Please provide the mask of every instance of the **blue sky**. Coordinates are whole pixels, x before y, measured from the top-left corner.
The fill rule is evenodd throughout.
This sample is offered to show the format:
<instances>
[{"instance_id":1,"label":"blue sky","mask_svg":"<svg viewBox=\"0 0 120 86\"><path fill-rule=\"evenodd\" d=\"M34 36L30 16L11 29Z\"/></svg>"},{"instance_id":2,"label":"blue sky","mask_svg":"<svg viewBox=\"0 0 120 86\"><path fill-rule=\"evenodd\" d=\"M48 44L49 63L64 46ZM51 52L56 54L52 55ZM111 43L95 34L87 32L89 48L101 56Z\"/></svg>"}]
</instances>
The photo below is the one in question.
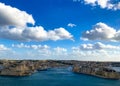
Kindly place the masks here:
<instances>
[{"instance_id":1,"label":"blue sky","mask_svg":"<svg viewBox=\"0 0 120 86\"><path fill-rule=\"evenodd\" d=\"M119 32L120 26L120 1L118 0L63 0L30 0L29 2L25 0L0 0L0 34L0 54L1 52L0 58L3 59L63 59L86 60L109 61L116 61L120 60L119 55L120 57L120 44L119 46L120 40L120 30Z\"/></svg>"}]
</instances>

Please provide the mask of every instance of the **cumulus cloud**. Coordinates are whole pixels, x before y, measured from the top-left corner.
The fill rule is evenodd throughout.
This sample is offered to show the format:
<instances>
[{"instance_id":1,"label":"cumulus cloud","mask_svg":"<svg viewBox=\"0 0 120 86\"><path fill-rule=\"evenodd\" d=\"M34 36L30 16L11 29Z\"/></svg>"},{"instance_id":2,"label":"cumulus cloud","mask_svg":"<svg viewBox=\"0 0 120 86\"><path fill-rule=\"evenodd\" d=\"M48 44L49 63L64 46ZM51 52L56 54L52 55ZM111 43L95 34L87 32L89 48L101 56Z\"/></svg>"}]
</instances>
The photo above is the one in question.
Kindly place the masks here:
<instances>
[{"instance_id":1,"label":"cumulus cloud","mask_svg":"<svg viewBox=\"0 0 120 86\"><path fill-rule=\"evenodd\" d=\"M54 40L54 41L58 40L69 39L73 40L73 36L70 34L72 33L70 33L66 30L63 28L57 28L53 30L49 30L48 33L48 37L50 40Z\"/></svg>"},{"instance_id":2,"label":"cumulus cloud","mask_svg":"<svg viewBox=\"0 0 120 86\"><path fill-rule=\"evenodd\" d=\"M117 52L120 50L120 46L119 45L117 46L118 45L114 46L116 45L104 44L100 42L96 42L98 43L90 44L81 44L81 45L76 47L72 47L72 50L73 52L78 54L78 53L82 54L80 53L85 54L86 56L86 52L98 52L96 53L100 52L100 53L104 51L105 52L112 52L110 53L114 52L118 51ZM83 53L83 52L84 52L85 53ZM97 57L97 56L96 55L96 57Z\"/></svg>"},{"instance_id":3,"label":"cumulus cloud","mask_svg":"<svg viewBox=\"0 0 120 86\"><path fill-rule=\"evenodd\" d=\"M47 45L35 45L20 43L22 44L12 44L12 50L16 49L18 49L16 50L21 49L21 52L15 51L14 56L16 56L22 59L25 57L27 59L43 59L41 60L46 59L61 59L61 60L65 58L69 58L67 57L67 53L68 53L66 48L58 47L53 48Z\"/></svg>"},{"instance_id":4,"label":"cumulus cloud","mask_svg":"<svg viewBox=\"0 0 120 86\"><path fill-rule=\"evenodd\" d=\"M20 44L12 44L12 47L18 48L22 48L35 49L35 50L38 49L38 50L41 49L39 50L43 49L42 50L51 48L47 45L27 45L23 43Z\"/></svg>"},{"instance_id":5,"label":"cumulus cloud","mask_svg":"<svg viewBox=\"0 0 120 86\"><path fill-rule=\"evenodd\" d=\"M34 27L27 27L23 29L17 28L15 27L10 29L9 27L1 27L0 30L0 38L8 39L12 40L25 41L40 41L53 40L55 41L60 40L69 39L73 40L73 36L66 30L63 28L57 28L53 30L46 31L42 26L38 26Z\"/></svg>"},{"instance_id":6,"label":"cumulus cloud","mask_svg":"<svg viewBox=\"0 0 120 86\"><path fill-rule=\"evenodd\" d=\"M120 41L120 30L116 31L117 30L113 28L105 24L105 23L100 22L95 25L94 26L92 30L84 32L82 35L81 39L86 40L100 40L113 41Z\"/></svg>"},{"instance_id":7,"label":"cumulus cloud","mask_svg":"<svg viewBox=\"0 0 120 86\"><path fill-rule=\"evenodd\" d=\"M23 52L21 51L21 52L15 52L16 55L16 57L18 54L19 58L21 58L22 59L24 56L26 59L38 59L38 58L41 59L42 58L42 59L45 59L47 57L49 58L49 56L51 56L50 46L47 45L25 44L24 43L20 43L20 44L12 44L12 47L14 51L14 49L17 49L18 50L18 49L21 49L21 50L26 50ZM22 55L21 54L22 54ZM21 57L22 57L22 58Z\"/></svg>"},{"instance_id":8,"label":"cumulus cloud","mask_svg":"<svg viewBox=\"0 0 120 86\"><path fill-rule=\"evenodd\" d=\"M85 4L89 4L93 6L97 6L97 5L101 7L101 8L105 8L115 10L120 10L120 2L117 1L115 4L115 1L109 0L84 0Z\"/></svg>"},{"instance_id":9,"label":"cumulus cloud","mask_svg":"<svg viewBox=\"0 0 120 86\"><path fill-rule=\"evenodd\" d=\"M24 11L22 11L14 7L8 6L10 5L5 5L4 3L0 3L0 25L3 26L26 26L27 23L33 24L34 26L35 22L33 18L32 15L29 14Z\"/></svg>"},{"instance_id":10,"label":"cumulus cloud","mask_svg":"<svg viewBox=\"0 0 120 86\"><path fill-rule=\"evenodd\" d=\"M25 53L29 53L29 51L36 52L35 53L36 55L43 56L50 58L54 57L56 58L62 56L66 55L67 53L67 49L65 48L59 47L51 48L50 46L46 45L37 45L33 44L35 45L30 45L29 43L29 45L22 43L18 44L12 44L12 46L13 48L26 49L26 52L28 49L28 52ZM56 55L58 57L55 57Z\"/></svg>"},{"instance_id":11,"label":"cumulus cloud","mask_svg":"<svg viewBox=\"0 0 120 86\"><path fill-rule=\"evenodd\" d=\"M116 45L104 44L100 42L96 42L98 43L90 44L81 44L81 45L76 47L72 47L72 52L68 55L71 57L75 59L82 60L83 60L86 61L84 60L91 61L120 61L120 57L119 59L120 53L120 45Z\"/></svg>"},{"instance_id":12,"label":"cumulus cloud","mask_svg":"<svg viewBox=\"0 0 120 86\"><path fill-rule=\"evenodd\" d=\"M73 40L73 37L66 29L62 28L56 28L53 30L49 30L47 31L43 28L45 27L40 26L28 27L27 24L29 23L34 25L35 24L35 20L33 19L32 15L29 14L24 11L22 11L14 7L9 6L4 4L5 3L0 3L0 38L12 40L23 41L42 41L53 40L55 41L60 40L69 39Z\"/></svg>"},{"instance_id":13,"label":"cumulus cloud","mask_svg":"<svg viewBox=\"0 0 120 86\"><path fill-rule=\"evenodd\" d=\"M76 24L70 23L66 26L73 28L74 27L76 27Z\"/></svg>"},{"instance_id":14,"label":"cumulus cloud","mask_svg":"<svg viewBox=\"0 0 120 86\"><path fill-rule=\"evenodd\" d=\"M41 26L37 26L39 27L30 27L23 30L22 34L23 38L26 38L26 40L31 41L31 40L38 41L42 41L49 40L47 36L48 36L48 32Z\"/></svg>"},{"instance_id":15,"label":"cumulus cloud","mask_svg":"<svg viewBox=\"0 0 120 86\"><path fill-rule=\"evenodd\" d=\"M5 46L6 45L0 44L0 45L0 51L5 51L10 49Z\"/></svg>"},{"instance_id":16,"label":"cumulus cloud","mask_svg":"<svg viewBox=\"0 0 120 86\"><path fill-rule=\"evenodd\" d=\"M40 59L38 60L43 59L41 60L45 59L49 59L66 60L82 60L86 61L84 60L95 61L120 61L120 58L118 58L120 55L120 46L114 45L105 44L98 42L97 43L91 44L81 44L80 46L76 47L72 47L72 50L69 49L69 51L65 48L59 46L54 48L47 45L40 45L24 44L25 43L17 44L13 44L11 49L13 50L11 51L6 51L6 50L5 48L2 52L0 49L0 58L15 59ZM19 53L19 48L22 51L20 52ZM3 46L5 47L4 44Z\"/></svg>"},{"instance_id":17,"label":"cumulus cloud","mask_svg":"<svg viewBox=\"0 0 120 86\"><path fill-rule=\"evenodd\" d=\"M64 54L62 53L67 52L67 49L59 47L55 47L57 48L53 48L55 49L53 50L59 54Z\"/></svg>"},{"instance_id":18,"label":"cumulus cloud","mask_svg":"<svg viewBox=\"0 0 120 86\"><path fill-rule=\"evenodd\" d=\"M94 44L81 44L80 48L78 49L83 50L96 50L109 49L116 49L114 50L119 49L120 49L120 46L115 46L107 44L107 45L104 44L100 42L98 42Z\"/></svg>"}]
</instances>

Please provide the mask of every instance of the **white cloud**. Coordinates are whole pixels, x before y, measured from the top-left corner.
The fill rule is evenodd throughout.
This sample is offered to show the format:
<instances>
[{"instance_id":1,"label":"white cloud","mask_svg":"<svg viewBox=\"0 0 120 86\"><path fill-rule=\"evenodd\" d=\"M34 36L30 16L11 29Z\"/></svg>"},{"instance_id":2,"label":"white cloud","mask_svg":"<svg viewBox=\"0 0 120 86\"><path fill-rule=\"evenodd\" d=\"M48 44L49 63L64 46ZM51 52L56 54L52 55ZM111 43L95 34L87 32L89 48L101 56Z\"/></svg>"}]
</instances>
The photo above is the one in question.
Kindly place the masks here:
<instances>
[{"instance_id":1,"label":"white cloud","mask_svg":"<svg viewBox=\"0 0 120 86\"><path fill-rule=\"evenodd\" d=\"M107 49L111 50L115 49L113 50L118 50L119 49L120 51L120 46L115 46L107 44L107 45L104 44L100 42L98 42L94 44L83 44L80 46L80 50L103 50Z\"/></svg>"},{"instance_id":2,"label":"white cloud","mask_svg":"<svg viewBox=\"0 0 120 86\"><path fill-rule=\"evenodd\" d=\"M24 29L22 35L24 39L25 37L25 40L30 41L42 41L49 40L47 36L48 36L47 30L46 32L45 29L41 26L37 26L39 27L32 27L26 28Z\"/></svg>"},{"instance_id":3,"label":"white cloud","mask_svg":"<svg viewBox=\"0 0 120 86\"><path fill-rule=\"evenodd\" d=\"M60 60L67 58L67 49L60 47L51 48L50 46L46 45L29 45L22 43L20 44L12 44L12 48L13 50L16 49L16 51L14 55L17 56L22 59L22 58L29 59L43 59L41 60L46 59L62 59ZM20 50L21 48L21 52L19 52L17 51L19 47Z\"/></svg>"},{"instance_id":4,"label":"white cloud","mask_svg":"<svg viewBox=\"0 0 120 86\"><path fill-rule=\"evenodd\" d=\"M93 6L97 6L97 5L101 7L101 8L105 8L115 10L120 10L120 2L117 1L117 3L112 3L115 1L109 0L84 0L85 4L89 4Z\"/></svg>"},{"instance_id":5,"label":"white cloud","mask_svg":"<svg viewBox=\"0 0 120 86\"><path fill-rule=\"evenodd\" d=\"M76 24L70 23L66 26L73 28L74 27L76 27Z\"/></svg>"},{"instance_id":6,"label":"white cloud","mask_svg":"<svg viewBox=\"0 0 120 86\"><path fill-rule=\"evenodd\" d=\"M27 59L46 59L47 57L47 59L51 57L51 53L50 48L48 45L39 45L31 44L33 45L21 43L19 44L12 44L13 51L15 49L19 50L17 49L21 49L22 51L21 52L15 51L14 55L19 57L19 59L24 59L22 58Z\"/></svg>"},{"instance_id":7,"label":"white cloud","mask_svg":"<svg viewBox=\"0 0 120 86\"><path fill-rule=\"evenodd\" d=\"M101 8L105 8L109 6L110 5L108 5L110 0L97 0L98 5L102 6L101 7Z\"/></svg>"},{"instance_id":8,"label":"white cloud","mask_svg":"<svg viewBox=\"0 0 120 86\"><path fill-rule=\"evenodd\" d=\"M60 54L64 54L62 53L67 52L67 49L59 47L55 47L57 48L54 48L55 53Z\"/></svg>"},{"instance_id":9,"label":"white cloud","mask_svg":"<svg viewBox=\"0 0 120 86\"><path fill-rule=\"evenodd\" d=\"M30 45L26 45L23 43L19 44L12 44L12 47L21 48L30 48Z\"/></svg>"},{"instance_id":10,"label":"white cloud","mask_svg":"<svg viewBox=\"0 0 120 86\"><path fill-rule=\"evenodd\" d=\"M66 57L67 59L66 54L67 56L67 49L60 47L51 48L50 46L46 45L29 45L22 43L20 44L12 44L13 50L14 48L18 48L24 50L25 50L23 54L23 51L22 54L26 55L24 56L28 55L26 56L32 58L30 59L35 58L37 57L38 59L37 55L38 56L40 57L38 58L46 59L44 58L51 59L61 59L62 56L62 58ZM32 56L30 55L31 53L29 52L35 52L33 53L32 54L34 55L31 55L35 57L30 57ZM20 52L19 55L20 57Z\"/></svg>"},{"instance_id":11,"label":"white cloud","mask_svg":"<svg viewBox=\"0 0 120 86\"><path fill-rule=\"evenodd\" d=\"M39 41L54 40L54 41L68 39L73 40L73 36L66 30L63 28L59 28L52 30L47 31L41 26L37 26L35 27L31 27L21 28L23 29L19 28L15 28L17 27L12 28L6 27L1 27L0 30L0 38L8 39L12 40L25 41Z\"/></svg>"},{"instance_id":12,"label":"white cloud","mask_svg":"<svg viewBox=\"0 0 120 86\"><path fill-rule=\"evenodd\" d=\"M76 47L72 47L72 52L68 54L70 55L67 55L73 59L82 60L83 60L86 61L84 60L91 61L120 61L120 57L119 59L120 53L120 46L118 45L114 46L116 45L104 44L100 42L96 42L98 43L90 44L81 44L81 45Z\"/></svg>"},{"instance_id":13,"label":"white cloud","mask_svg":"<svg viewBox=\"0 0 120 86\"><path fill-rule=\"evenodd\" d=\"M35 20L33 19L32 15L28 14L24 11L22 11L14 7L9 6L4 4L5 3L0 3L0 38L12 40L23 41L41 41L54 40L52 41L63 40L68 39L73 40L73 37L66 29L62 28L56 28L53 30L49 30L47 31L41 26L28 27L27 24L28 23L35 25L33 24L35 24Z\"/></svg>"},{"instance_id":14,"label":"white cloud","mask_svg":"<svg viewBox=\"0 0 120 86\"><path fill-rule=\"evenodd\" d=\"M12 44L12 47L19 48L25 48L38 50L43 50L51 48L50 47L46 45L27 45L23 43L19 44Z\"/></svg>"},{"instance_id":15,"label":"white cloud","mask_svg":"<svg viewBox=\"0 0 120 86\"><path fill-rule=\"evenodd\" d=\"M11 49L13 50L10 51L5 50L1 51L0 52L0 58L2 59L6 58L7 59L37 59L41 60L45 59L62 60L81 60L86 61L84 60L91 61L120 61L120 57L119 59L120 53L120 46L100 43L101 42L96 42L98 43L90 44L81 44L81 45L77 47L73 47L72 50L70 48L69 51L65 48L61 47L58 46L58 47L53 48L47 45L39 45L23 44L24 43L18 44L13 44Z\"/></svg>"},{"instance_id":16,"label":"white cloud","mask_svg":"<svg viewBox=\"0 0 120 86\"><path fill-rule=\"evenodd\" d=\"M56 41L56 40L60 40L67 39L73 40L73 36L66 30L63 28L57 28L53 30L49 30L48 33L48 39Z\"/></svg>"},{"instance_id":17,"label":"white cloud","mask_svg":"<svg viewBox=\"0 0 120 86\"><path fill-rule=\"evenodd\" d=\"M9 27L0 27L0 38L14 40L25 40L22 35L24 29L13 28L9 29Z\"/></svg>"},{"instance_id":18,"label":"white cloud","mask_svg":"<svg viewBox=\"0 0 120 86\"><path fill-rule=\"evenodd\" d=\"M51 49L51 53L50 58L53 59L51 58L60 60L64 59L68 59L68 55L67 57L68 53L68 52L66 48L60 47L56 47Z\"/></svg>"},{"instance_id":19,"label":"white cloud","mask_svg":"<svg viewBox=\"0 0 120 86\"><path fill-rule=\"evenodd\" d=\"M45 50L50 49L50 46L46 45L38 45L32 44L34 45L29 45L22 43L18 44L12 44L12 47L15 48L21 48L28 49L41 50ZM60 47L56 47L52 49L50 50L52 50L56 53L63 54L63 52L67 52L67 49Z\"/></svg>"},{"instance_id":20,"label":"white cloud","mask_svg":"<svg viewBox=\"0 0 120 86\"><path fill-rule=\"evenodd\" d=\"M10 49L5 46L6 45L0 44L0 45L0 51L1 51L9 50Z\"/></svg>"},{"instance_id":21,"label":"white cloud","mask_svg":"<svg viewBox=\"0 0 120 86\"><path fill-rule=\"evenodd\" d=\"M26 26L27 23L33 24L34 26L35 22L33 18L32 15L29 14L24 11L22 11L14 7L8 6L10 5L5 5L4 3L0 3L0 25L3 26Z\"/></svg>"},{"instance_id":22,"label":"white cloud","mask_svg":"<svg viewBox=\"0 0 120 86\"><path fill-rule=\"evenodd\" d=\"M104 23L100 23L102 22L98 23L95 25L94 26L92 30L84 32L82 35L81 39L86 40L100 40L113 41L120 41L120 30L116 31L117 30L109 26Z\"/></svg>"},{"instance_id":23,"label":"white cloud","mask_svg":"<svg viewBox=\"0 0 120 86\"><path fill-rule=\"evenodd\" d=\"M85 4L90 4L94 6L96 4L96 0L84 0Z\"/></svg>"}]
</instances>

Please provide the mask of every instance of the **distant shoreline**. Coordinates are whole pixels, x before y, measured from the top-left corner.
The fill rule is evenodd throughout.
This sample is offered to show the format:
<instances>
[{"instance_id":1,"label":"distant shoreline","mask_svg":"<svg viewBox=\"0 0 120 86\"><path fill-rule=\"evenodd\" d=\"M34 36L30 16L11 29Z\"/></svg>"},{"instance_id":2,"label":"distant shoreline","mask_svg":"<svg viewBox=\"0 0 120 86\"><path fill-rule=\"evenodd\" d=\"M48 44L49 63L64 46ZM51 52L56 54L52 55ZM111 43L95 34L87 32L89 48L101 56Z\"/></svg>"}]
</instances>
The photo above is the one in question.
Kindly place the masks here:
<instances>
[{"instance_id":1,"label":"distant shoreline","mask_svg":"<svg viewBox=\"0 0 120 86\"><path fill-rule=\"evenodd\" d=\"M111 66L120 67L120 62L101 62L89 61L85 61L69 60L0 60L0 75L3 76L28 76L32 74L36 71L40 71L47 70L49 68L55 68L72 66L73 67L72 72L78 73L85 74L98 77L108 79L120 79L120 73L117 72L113 69L107 68L108 65L108 67Z\"/></svg>"},{"instance_id":2,"label":"distant shoreline","mask_svg":"<svg viewBox=\"0 0 120 86\"><path fill-rule=\"evenodd\" d=\"M94 60L72 60L66 59L64 60L60 59L62 60L57 59L59 60L55 59L0 59L0 61L4 61L2 60L6 61L4 60L9 61L73 61L86 62L104 62L102 63L107 62L116 62L114 63L118 62L119 64L120 61L108 61L96 60L98 61Z\"/></svg>"}]
</instances>

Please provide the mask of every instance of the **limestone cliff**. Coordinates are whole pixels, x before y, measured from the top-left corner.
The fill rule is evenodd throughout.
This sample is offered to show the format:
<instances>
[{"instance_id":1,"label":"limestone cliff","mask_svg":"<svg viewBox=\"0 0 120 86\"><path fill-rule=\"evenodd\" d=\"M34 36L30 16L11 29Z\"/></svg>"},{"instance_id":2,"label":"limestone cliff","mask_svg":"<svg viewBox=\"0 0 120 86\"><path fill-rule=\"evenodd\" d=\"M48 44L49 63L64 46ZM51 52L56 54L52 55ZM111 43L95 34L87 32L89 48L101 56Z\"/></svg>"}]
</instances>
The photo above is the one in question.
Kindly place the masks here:
<instances>
[{"instance_id":1,"label":"limestone cliff","mask_svg":"<svg viewBox=\"0 0 120 86\"><path fill-rule=\"evenodd\" d=\"M108 79L120 79L120 73L119 73L112 69L101 67L99 68L98 66L97 68L91 67L86 67L82 66L84 67L80 66L74 66L73 68L73 72L78 73L86 74L95 76Z\"/></svg>"}]
</instances>

